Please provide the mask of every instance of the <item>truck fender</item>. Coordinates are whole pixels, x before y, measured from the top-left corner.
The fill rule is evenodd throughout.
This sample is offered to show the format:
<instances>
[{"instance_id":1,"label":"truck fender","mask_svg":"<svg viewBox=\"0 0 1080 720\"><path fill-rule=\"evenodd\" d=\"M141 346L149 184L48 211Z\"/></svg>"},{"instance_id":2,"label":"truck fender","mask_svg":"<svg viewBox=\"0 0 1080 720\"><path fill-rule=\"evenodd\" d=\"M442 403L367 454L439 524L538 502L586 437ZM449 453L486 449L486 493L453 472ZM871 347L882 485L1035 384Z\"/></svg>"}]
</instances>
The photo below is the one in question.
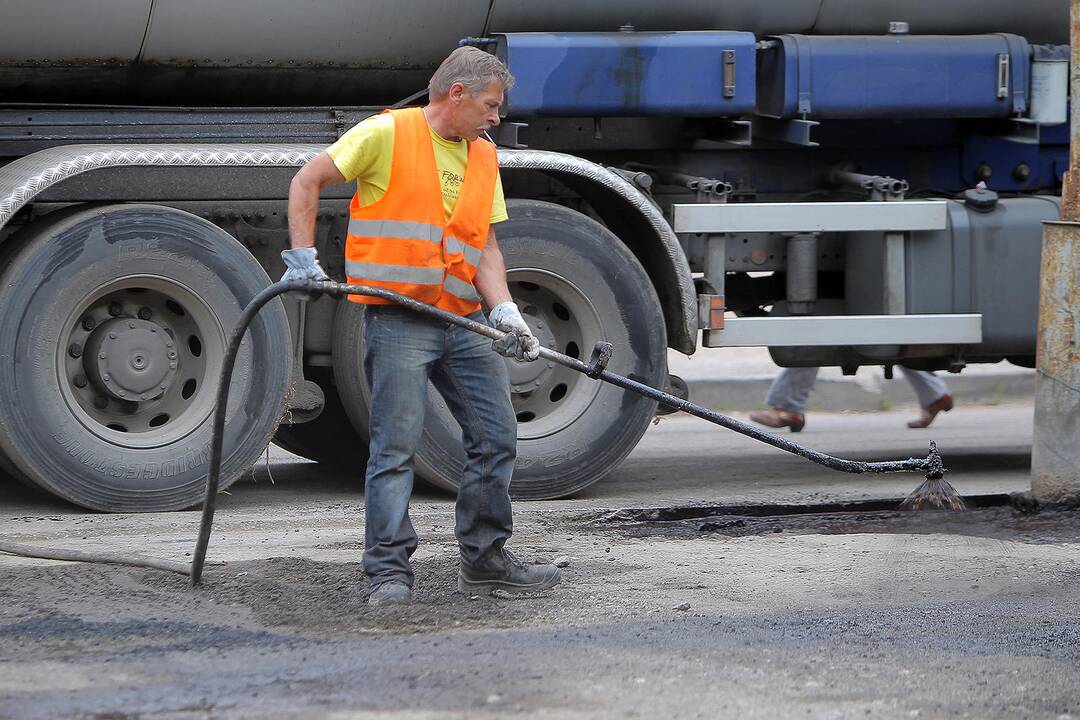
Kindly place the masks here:
<instances>
[{"instance_id":1,"label":"truck fender","mask_svg":"<svg viewBox=\"0 0 1080 720\"><path fill-rule=\"evenodd\" d=\"M97 169L138 166L219 167L299 167L324 150L325 146L308 144L223 145L219 144L132 144L128 145L66 145L53 147L24 156L0 168L0 229L4 226L18 210L44 190L72 177Z\"/></svg>"},{"instance_id":2,"label":"truck fender","mask_svg":"<svg viewBox=\"0 0 1080 720\"><path fill-rule=\"evenodd\" d=\"M636 188L621 176L602 166L582 158L555 152L537 150L499 149L499 162L502 169L535 170L552 176L584 197L609 227L639 259L649 276L660 300L668 332L668 346L686 354L692 354L696 347L698 320L697 298L688 261L674 232L658 208Z\"/></svg>"}]
</instances>

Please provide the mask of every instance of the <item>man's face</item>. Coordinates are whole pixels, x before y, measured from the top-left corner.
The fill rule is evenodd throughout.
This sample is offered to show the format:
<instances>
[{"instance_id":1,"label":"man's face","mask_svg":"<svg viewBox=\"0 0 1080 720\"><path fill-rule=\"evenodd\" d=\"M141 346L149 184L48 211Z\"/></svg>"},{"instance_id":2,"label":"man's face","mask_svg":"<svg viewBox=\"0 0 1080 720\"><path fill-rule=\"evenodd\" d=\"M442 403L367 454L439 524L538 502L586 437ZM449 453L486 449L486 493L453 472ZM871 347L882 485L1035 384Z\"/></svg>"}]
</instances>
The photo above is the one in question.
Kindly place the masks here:
<instances>
[{"instance_id":1,"label":"man's face","mask_svg":"<svg viewBox=\"0 0 1080 720\"><path fill-rule=\"evenodd\" d=\"M450 94L454 109L455 130L459 136L470 141L475 140L484 132L499 124L499 110L504 98L502 83L493 81L484 89L473 95L462 85L456 84L451 87Z\"/></svg>"}]
</instances>

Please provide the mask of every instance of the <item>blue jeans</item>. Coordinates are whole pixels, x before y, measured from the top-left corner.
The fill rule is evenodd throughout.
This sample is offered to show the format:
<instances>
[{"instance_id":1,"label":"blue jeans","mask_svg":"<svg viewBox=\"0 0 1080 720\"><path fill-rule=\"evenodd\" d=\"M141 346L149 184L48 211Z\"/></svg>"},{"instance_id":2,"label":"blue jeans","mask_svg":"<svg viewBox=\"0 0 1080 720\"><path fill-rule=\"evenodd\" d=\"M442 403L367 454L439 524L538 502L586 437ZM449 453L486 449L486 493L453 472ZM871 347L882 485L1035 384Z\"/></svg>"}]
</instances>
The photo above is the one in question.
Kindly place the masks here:
<instances>
[{"instance_id":1,"label":"blue jeans","mask_svg":"<svg viewBox=\"0 0 1080 720\"><path fill-rule=\"evenodd\" d=\"M370 453L365 482L365 536L364 569L373 587L389 580L414 583L409 560L418 543L408 510L414 475L414 456L421 442L429 379L444 398L463 432L465 464L456 503L456 535L463 560L474 564L493 548L500 547L512 533L512 510L508 491L516 456L516 418L511 404L509 378L504 360L491 350L491 340L467 330L396 306L369 306L366 311L364 334L364 369L371 391L370 418ZM473 321L488 322L480 311L470 316Z\"/></svg>"}]
</instances>

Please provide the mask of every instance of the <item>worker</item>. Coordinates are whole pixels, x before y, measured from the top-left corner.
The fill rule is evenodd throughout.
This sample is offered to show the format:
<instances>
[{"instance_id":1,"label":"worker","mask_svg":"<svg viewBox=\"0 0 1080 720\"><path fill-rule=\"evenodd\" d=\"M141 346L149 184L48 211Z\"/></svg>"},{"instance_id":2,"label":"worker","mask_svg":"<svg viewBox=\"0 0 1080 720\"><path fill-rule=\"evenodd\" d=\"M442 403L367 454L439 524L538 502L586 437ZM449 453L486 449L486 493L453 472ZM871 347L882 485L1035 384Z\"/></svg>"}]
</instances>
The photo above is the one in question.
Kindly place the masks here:
<instances>
[{"instance_id":1,"label":"worker","mask_svg":"<svg viewBox=\"0 0 1080 720\"><path fill-rule=\"evenodd\" d=\"M426 107L391 110L365 119L299 170L291 183L288 202L291 248L281 254L288 268L283 278L327 279L313 243L320 191L332 184L356 180L345 250L345 273L349 282L385 288L510 333L509 342L494 345L498 352L524 362L537 359L540 346L511 297L493 225L507 219L496 149L485 131L499 124L499 109L514 80L502 62L475 47L453 50L431 77ZM460 553L459 588L467 593L540 591L560 582L555 565L526 564L504 547L512 532L512 509L508 490L515 461L517 430L506 363L492 352L492 341L470 331L371 296L348 296L351 301L365 303L363 370L370 388L370 452L365 481L365 549L362 563L370 585L370 605L411 603L414 577L409 561L418 541L407 510L414 480L414 456L421 442L429 379L443 397L462 429L465 461L457 497L455 531ZM492 310L486 319L481 309L481 300Z\"/></svg>"},{"instance_id":2,"label":"worker","mask_svg":"<svg viewBox=\"0 0 1080 720\"><path fill-rule=\"evenodd\" d=\"M804 412L809 394L816 380L819 368L815 367L784 368L770 386L766 401L770 409L750 413L750 419L755 422L773 428L789 427L793 432L800 432L806 424ZM927 428L939 412L947 412L953 408L953 399L944 381L933 373L905 368L898 366L917 395L921 408L920 417L907 422L908 428Z\"/></svg>"}]
</instances>

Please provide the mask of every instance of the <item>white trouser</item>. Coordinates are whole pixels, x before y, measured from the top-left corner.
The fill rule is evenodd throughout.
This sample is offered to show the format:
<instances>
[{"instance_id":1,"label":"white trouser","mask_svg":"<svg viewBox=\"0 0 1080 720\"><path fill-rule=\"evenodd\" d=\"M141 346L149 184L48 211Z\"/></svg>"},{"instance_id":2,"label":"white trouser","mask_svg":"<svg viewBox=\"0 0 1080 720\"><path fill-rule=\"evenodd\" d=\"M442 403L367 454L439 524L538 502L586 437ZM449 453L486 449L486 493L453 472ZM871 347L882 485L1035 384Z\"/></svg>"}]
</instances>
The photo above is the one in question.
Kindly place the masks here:
<instances>
[{"instance_id":1,"label":"white trouser","mask_svg":"<svg viewBox=\"0 0 1080 720\"><path fill-rule=\"evenodd\" d=\"M769 390L766 400L768 406L800 414L804 412L809 394L816 380L820 368L814 367L784 368L774 380ZM924 407L929 405L944 395L948 393L948 387L942 379L930 372L907 369L897 365L917 395L919 404Z\"/></svg>"}]
</instances>

